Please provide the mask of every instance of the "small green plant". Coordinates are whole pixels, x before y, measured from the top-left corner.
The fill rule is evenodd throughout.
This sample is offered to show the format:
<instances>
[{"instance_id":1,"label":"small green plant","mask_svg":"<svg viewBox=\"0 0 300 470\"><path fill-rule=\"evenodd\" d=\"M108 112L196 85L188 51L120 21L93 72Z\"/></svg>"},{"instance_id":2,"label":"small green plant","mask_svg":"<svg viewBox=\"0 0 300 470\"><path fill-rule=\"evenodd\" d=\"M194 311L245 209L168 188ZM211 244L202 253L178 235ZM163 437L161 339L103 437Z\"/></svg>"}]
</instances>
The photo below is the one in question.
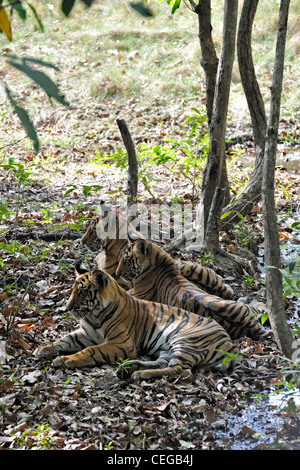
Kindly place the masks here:
<instances>
[{"instance_id":1,"label":"small green plant","mask_svg":"<svg viewBox=\"0 0 300 470\"><path fill-rule=\"evenodd\" d=\"M17 437L16 442L16 447L18 448L24 446L36 447L37 450L50 450L54 448L57 442L57 440L53 438L54 431L50 427L47 423L46 425L38 425L34 428L29 428L24 431L21 435L12 435Z\"/></svg>"},{"instance_id":2,"label":"small green plant","mask_svg":"<svg viewBox=\"0 0 300 470\"><path fill-rule=\"evenodd\" d=\"M260 318L262 326L266 321L267 321L269 317L268 313L263 313Z\"/></svg>"},{"instance_id":3,"label":"small green plant","mask_svg":"<svg viewBox=\"0 0 300 470\"><path fill-rule=\"evenodd\" d=\"M112 446L112 441L108 442L110 443L104 445L104 450L113 450L114 448L113 444Z\"/></svg>"},{"instance_id":4,"label":"small green plant","mask_svg":"<svg viewBox=\"0 0 300 470\"><path fill-rule=\"evenodd\" d=\"M0 168L3 168L6 178L10 178L11 184L17 197L17 206L13 211L10 206L9 201L5 198L1 198L0 211L0 220L11 219L13 214L17 218L19 210L23 200L24 187L29 185L29 181L31 173L31 168L36 165L32 164L26 165L19 161L14 157L10 157L7 161L0 164Z\"/></svg>"},{"instance_id":5,"label":"small green plant","mask_svg":"<svg viewBox=\"0 0 300 470\"><path fill-rule=\"evenodd\" d=\"M280 269L283 279L283 283L284 297L291 294L300 297L300 273L297 269L299 265L300 257L287 263L286 264L286 268Z\"/></svg>"},{"instance_id":6,"label":"small green plant","mask_svg":"<svg viewBox=\"0 0 300 470\"><path fill-rule=\"evenodd\" d=\"M66 388L69 383L70 383L70 379L67 380L63 383L61 384L61 388Z\"/></svg>"},{"instance_id":7,"label":"small green plant","mask_svg":"<svg viewBox=\"0 0 300 470\"><path fill-rule=\"evenodd\" d=\"M229 351L219 350L217 349L216 351L223 353L225 357L224 358L222 363L220 366L220 367L225 366L231 361L234 361L241 358L241 353L237 353L235 354L227 352Z\"/></svg>"},{"instance_id":8,"label":"small green plant","mask_svg":"<svg viewBox=\"0 0 300 470\"><path fill-rule=\"evenodd\" d=\"M255 278L251 277L251 276L244 275L242 276L244 280L243 279L243 283L246 287L250 288L253 288L254 286Z\"/></svg>"},{"instance_id":9,"label":"small green plant","mask_svg":"<svg viewBox=\"0 0 300 470\"><path fill-rule=\"evenodd\" d=\"M134 422L130 421L128 422L129 430L132 431L138 424L138 422Z\"/></svg>"},{"instance_id":10,"label":"small green plant","mask_svg":"<svg viewBox=\"0 0 300 470\"><path fill-rule=\"evenodd\" d=\"M115 369L117 370L122 369L127 375L129 372L129 370L133 362L128 359L123 360L122 358L119 358L119 361L116 362L116 366Z\"/></svg>"},{"instance_id":11,"label":"small green plant","mask_svg":"<svg viewBox=\"0 0 300 470\"><path fill-rule=\"evenodd\" d=\"M87 197L90 193L95 192L97 195L98 191L104 187L100 185L82 185L82 191L85 197ZM66 187L70 188L64 193L64 197L71 193L72 191L77 190L78 190L78 186L71 184L66 185Z\"/></svg>"},{"instance_id":12,"label":"small green plant","mask_svg":"<svg viewBox=\"0 0 300 470\"><path fill-rule=\"evenodd\" d=\"M283 191L282 192L283 197L289 200L292 199L292 192L290 191L291 187L293 187L294 184L293 183L287 184L287 183L285 184L279 184L279 188Z\"/></svg>"},{"instance_id":13,"label":"small green plant","mask_svg":"<svg viewBox=\"0 0 300 470\"><path fill-rule=\"evenodd\" d=\"M205 266L213 262L213 258L211 257L211 253L207 253L205 251L202 257L198 259L201 263L204 267Z\"/></svg>"}]
</instances>

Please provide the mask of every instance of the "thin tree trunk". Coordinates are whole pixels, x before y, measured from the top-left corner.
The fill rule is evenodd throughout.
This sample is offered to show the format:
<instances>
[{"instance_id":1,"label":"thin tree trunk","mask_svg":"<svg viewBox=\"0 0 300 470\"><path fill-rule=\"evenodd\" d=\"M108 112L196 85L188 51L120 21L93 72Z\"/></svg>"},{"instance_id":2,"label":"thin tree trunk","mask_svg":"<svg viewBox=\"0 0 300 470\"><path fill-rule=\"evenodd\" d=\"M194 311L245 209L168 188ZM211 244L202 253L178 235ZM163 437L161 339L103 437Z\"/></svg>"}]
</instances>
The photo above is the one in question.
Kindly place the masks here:
<instances>
[{"instance_id":1,"label":"thin tree trunk","mask_svg":"<svg viewBox=\"0 0 300 470\"><path fill-rule=\"evenodd\" d=\"M267 132L266 141L265 157L263 169L263 173L262 194L264 227L265 247L266 279L267 298L270 314L270 322L278 345L285 356L290 358L292 354L292 335L285 318L285 311L283 299L282 278L279 269L281 265L279 239L277 227L274 192L274 182L276 155L282 86L284 66L284 59L289 7L290 0L281 0L280 4L278 25L276 50L271 91L270 113Z\"/></svg>"},{"instance_id":2,"label":"thin tree trunk","mask_svg":"<svg viewBox=\"0 0 300 470\"><path fill-rule=\"evenodd\" d=\"M257 81L253 62L251 41L253 24L259 0L244 0L239 23L237 42L237 51L240 74L251 117L255 144L256 153L255 168L249 181L245 187L229 205L223 209L223 215L229 214L222 219L222 229L228 229L239 220L239 214L246 215L261 198L262 173L267 125L267 121L263 99L261 95L259 85Z\"/></svg>"},{"instance_id":3,"label":"thin tree trunk","mask_svg":"<svg viewBox=\"0 0 300 470\"><path fill-rule=\"evenodd\" d=\"M206 248L211 252L216 252L216 249L219 245L220 218L221 214L223 201L225 193L225 188L217 187L212 203L209 215L207 224L206 237Z\"/></svg>"},{"instance_id":4,"label":"thin tree trunk","mask_svg":"<svg viewBox=\"0 0 300 470\"><path fill-rule=\"evenodd\" d=\"M207 117L209 133L211 132L211 124L215 91L219 60L217 56L212 36L211 13L211 0L203 0L196 4L194 2L190 2L193 6L195 12L198 16L199 34L198 32L202 57L200 63L205 73L206 91L206 103ZM230 201L230 192L227 172L225 154L224 154L222 175L221 186L226 188L224 199L225 205Z\"/></svg>"},{"instance_id":5,"label":"thin tree trunk","mask_svg":"<svg viewBox=\"0 0 300 470\"><path fill-rule=\"evenodd\" d=\"M123 119L116 119L128 155L128 173L127 196L127 205L129 206L136 202L138 183L138 165L136 153L134 144L126 123Z\"/></svg>"},{"instance_id":6,"label":"thin tree trunk","mask_svg":"<svg viewBox=\"0 0 300 470\"><path fill-rule=\"evenodd\" d=\"M214 97L218 64L218 59L212 37L211 14L211 0L202 0L196 5L194 10L198 17L199 33L199 38L202 56L200 63L203 68L205 73L206 91L206 102L208 125L210 127L212 117Z\"/></svg>"},{"instance_id":7,"label":"thin tree trunk","mask_svg":"<svg viewBox=\"0 0 300 470\"><path fill-rule=\"evenodd\" d=\"M200 204L202 217L201 223L204 228L205 238L208 219L215 192L220 183L223 179L224 174L223 170L225 165L225 137L228 107L233 61L234 60L238 2L237 0L225 0L224 5L224 14L223 35L221 51L218 67L210 127L210 133L209 152L207 161L207 165L203 173L203 178ZM217 250L218 246L214 248Z\"/></svg>"}]
</instances>

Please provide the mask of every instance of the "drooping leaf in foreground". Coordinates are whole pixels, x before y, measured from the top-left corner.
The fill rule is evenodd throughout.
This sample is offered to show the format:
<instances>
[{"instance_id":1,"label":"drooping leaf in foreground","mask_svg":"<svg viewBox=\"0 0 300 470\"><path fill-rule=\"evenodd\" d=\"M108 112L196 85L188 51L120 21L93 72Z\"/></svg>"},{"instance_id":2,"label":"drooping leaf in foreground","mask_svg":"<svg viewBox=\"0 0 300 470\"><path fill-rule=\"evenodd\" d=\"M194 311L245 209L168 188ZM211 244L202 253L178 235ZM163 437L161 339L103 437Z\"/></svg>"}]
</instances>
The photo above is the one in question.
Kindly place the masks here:
<instances>
[{"instance_id":1,"label":"drooping leaf in foreground","mask_svg":"<svg viewBox=\"0 0 300 470\"><path fill-rule=\"evenodd\" d=\"M47 67L57 71L59 71L59 68L53 64L49 62L47 62L43 60L30 57L22 57L22 58L14 54L5 54L5 58L7 59L11 59L22 62L23 64L27 65L28 62L31 63L45 67Z\"/></svg>"},{"instance_id":2,"label":"drooping leaf in foreground","mask_svg":"<svg viewBox=\"0 0 300 470\"><path fill-rule=\"evenodd\" d=\"M21 122L21 123L25 129L28 136L32 141L34 145L35 152L38 153L39 147L39 140L37 134L31 121L26 111L21 107L17 105L15 101L12 97L9 89L5 84L5 90L8 98L15 112L19 118Z\"/></svg>"},{"instance_id":3,"label":"drooping leaf in foreground","mask_svg":"<svg viewBox=\"0 0 300 470\"><path fill-rule=\"evenodd\" d=\"M64 14L68 17L72 10L75 2L75 0L63 0L61 6L61 8Z\"/></svg>"},{"instance_id":4,"label":"drooping leaf in foreground","mask_svg":"<svg viewBox=\"0 0 300 470\"><path fill-rule=\"evenodd\" d=\"M139 14L144 17L153 17L154 15L150 8L149 8L142 2L130 2L129 4L131 8L137 12Z\"/></svg>"},{"instance_id":5,"label":"drooping leaf in foreground","mask_svg":"<svg viewBox=\"0 0 300 470\"><path fill-rule=\"evenodd\" d=\"M24 8L21 3L18 3L14 0L8 0L11 5L10 5L12 9L16 10L17 13L19 17L23 20L25 20L27 15L27 13L25 9Z\"/></svg>"},{"instance_id":6,"label":"drooping leaf in foreground","mask_svg":"<svg viewBox=\"0 0 300 470\"><path fill-rule=\"evenodd\" d=\"M6 61L12 66L25 74L41 87L46 93L50 98L53 98L60 103L66 106L70 105L61 94L59 89L57 85L43 72L38 70L33 69L23 62L21 63L10 60Z\"/></svg>"}]
</instances>

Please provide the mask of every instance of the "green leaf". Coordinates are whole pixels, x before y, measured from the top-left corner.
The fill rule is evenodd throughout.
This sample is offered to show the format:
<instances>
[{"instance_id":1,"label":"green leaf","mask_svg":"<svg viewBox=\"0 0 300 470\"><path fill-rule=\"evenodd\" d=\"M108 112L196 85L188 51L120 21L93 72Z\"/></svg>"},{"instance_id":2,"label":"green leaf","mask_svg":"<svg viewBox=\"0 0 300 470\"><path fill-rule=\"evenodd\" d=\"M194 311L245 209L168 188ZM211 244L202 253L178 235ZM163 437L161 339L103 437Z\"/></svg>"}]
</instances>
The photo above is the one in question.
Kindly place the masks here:
<instances>
[{"instance_id":1,"label":"green leaf","mask_svg":"<svg viewBox=\"0 0 300 470\"><path fill-rule=\"evenodd\" d=\"M49 63L51 62L46 62L40 59L36 59L31 57L22 57L22 58L14 54L5 54L5 58L7 59L8 58L19 61L25 64L25 66L27 62L33 63L39 65L53 69L57 71L59 71L59 68L53 64Z\"/></svg>"},{"instance_id":2,"label":"green leaf","mask_svg":"<svg viewBox=\"0 0 300 470\"><path fill-rule=\"evenodd\" d=\"M154 15L152 11L142 2L130 2L129 4L131 8L137 12L140 16L147 17L153 17Z\"/></svg>"},{"instance_id":3,"label":"green leaf","mask_svg":"<svg viewBox=\"0 0 300 470\"><path fill-rule=\"evenodd\" d=\"M61 8L66 17L68 17L70 14L72 10L75 3L75 0L63 0L61 6Z\"/></svg>"},{"instance_id":4,"label":"green leaf","mask_svg":"<svg viewBox=\"0 0 300 470\"><path fill-rule=\"evenodd\" d=\"M60 103L66 106L70 105L69 104L60 93L60 91L56 84L43 72L38 70L33 69L23 62L24 63L20 63L10 60L6 61L12 66L25 74L41 87L46 92L48 96L53 98Z\"/></svg>"},{"instance_id":5,"label":"green leaf","mask_svg":"<svg viewBox=\"0 0 300 470\"><path fill-rule=\"evenodd\" d=\"M37 13L35 8L32 4L28 2L28 5L32 11L39 26L42 32L44 32L44 27L42 22Z\"/></svg>"},{"instance_id":6,"label":"green leaf","mask_svg":"<svg viewBox=\"0 0 300 470\"><path fill-rule=\"evenodd\" d=\"M1 214L7 218L10 219L10 214L9 210L5 207L6 206L1 204L0 207L0 219L2 219L2 218Z\"/></svg>"},{"instance_id":7,"label":"green leaf","mask_svg":"<svg viewBox=\"0 0 300 470\"><path fill-rule=\"evenodd\" d=\"M90 7L94 1L95 0L81 0L83 4L84 3L87 7Z\"/></svg>"},{"instance_id":8,"label":"green leaf","mask_svg":"<svg viewBox=\"0 0 300 470\"><path fill-rule=\"evenodd\" d=\"M26 131L28 136L32 141L34 145L35 152L38 153L39 149L39 140L37 134L31 121L26 111L21 107L17 105L15 101L12 97L9 89L5 84L5 90L8 98L15 112L19 118L22 124Z\"/></svg>"},{"instance_id":9,"label":"green leaf","mask_svg":"<svg viewBox=\"0 0 300 470\"><path fill-rule=\"evenodd\" d=\"M294 259L287 263L287 267L288 267L290 273L292 273L294 270L297 264L297 259Z\"/></svg>"},{"instance_id":10,"label":"green leaf","mask_svg":"<svg viewBox=\"0 0 300 470\"><path fill-rule=\"evenodd\" d=\"M103 188L103 186L99 185L93 185L89 186L87 185L83 185L83 193L86 198L91 191L96 191Z\"/></svg>"},{"instance_id":11,"label":"green leaf","mask_svg":"<svg viewBox=\"0 0 300 470\"><path fill-rule=\"evenodd\" d=\"M76 187L72 185L72 186L71 188L66 191L63 195L63 197L64 197L71 193ZM71 186L71 185L67 185L67 186Z\"/></svg>"},{"instance_id":12,"label":"green leaf","mask_svg":"<svg viewBox=\"0 0 300 470\"><path fill-rule=\"evenodd\" d=\"M176 10L180 7L181 1L182 0L175 0L173 6L171 13L174 14Z\"/></svg>"},{"instance_id":13,"label":"green leaf","mask_svg":"<svg viewBox=\"0 0 300 470\"><path fill-rule=\"evenodd\" d=\"M221 220L222 219L226 217L232 213L232 211L229 211L225 213L221 216Z\"/></svg>"},{"instance_id":14,"label":"green leaf","mask_svg":"<svg viewBox=\"0 0 300 470\"><path fill-rule=\"evenodd\" d=\"M21 3L16 3L15 0L9 0L9 4L10 3L12 8L16 10L20 18L24 20L26 19L26 15L27 15L26 11L23 7Z\"/></svg>"}]
</instances>

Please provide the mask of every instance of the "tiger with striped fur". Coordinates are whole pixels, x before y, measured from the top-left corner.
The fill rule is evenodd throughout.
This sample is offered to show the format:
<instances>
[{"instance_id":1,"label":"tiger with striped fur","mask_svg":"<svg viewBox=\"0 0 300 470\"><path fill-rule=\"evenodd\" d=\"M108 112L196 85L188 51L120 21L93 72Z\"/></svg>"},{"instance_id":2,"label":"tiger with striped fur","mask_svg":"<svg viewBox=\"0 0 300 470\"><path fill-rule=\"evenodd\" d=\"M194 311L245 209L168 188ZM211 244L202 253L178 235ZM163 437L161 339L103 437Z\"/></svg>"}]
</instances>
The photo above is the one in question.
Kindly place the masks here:
<instances>
[{"instance_id":1,"label":"tiger with striped fur","mask_svg":"<svg viewBox=\"0 0 300 470\"><path fill-rule=\"evenodd\" d=\"M98 268L104 270L120 282L120 280L116 275L117 268L123 253L128 247L128 232L134 233L141 237L141 234L134 229L124 216L123 217L115 212L112 214L109 206L101 203L99 215L92 219L86 231L80 240L90 250L94 252L99 252L96 258ZM190 261L175 260L175 264L180 274L201 288L210 293L221 297L225 299L233 299L233 292L231 287L226 284L221 276L212 269ZM113 234L105 230L107 222L111 225ZM129 288L130 283L126 282Z\"/></svg>"},{"instance_id":2,"label":"tiger with striped fur","mask_svg":"<svg viewBox=\"0 0 300 470\"><path fill-rule=\"evenodd\" d=\"M80 328L49 345L38 348L34 353L38 358L55 357L53 365L57 367L78 368L88 366L112 365L121 359L129 359L131 366L130 373L134 379L149 379L163 377L189 376L195 367L213 368L222 362L226 353L236 355L239 351L225 330L215 320L202 317L176 307L140 300L130 295L108 274L98 269L88 272L80 266L76 266L77 277L66 307L80 323ZM149 361L137 360L137 356L149 356Z\"/></svg>"},{"instance_id":3,"label":"tiger with striped fur","mask_svg":"<svg viewBox=\"0 0 300 470\"><path fill-rule=\"evenodd\" d=\"M248 336L257 339L266 335L265 330L255 315L258 311L251 307L232 300L223 299L205 292L183 277L178 271L172 258L157 245L148 240L138 238L136 234L129 234L132 238L127 250L122 254L116 275L134 283L130 293L140 299L176 306L206 317L211 317L223 326L232 339L236 339L242 336Z\"/></svg>"}]
</instances>

